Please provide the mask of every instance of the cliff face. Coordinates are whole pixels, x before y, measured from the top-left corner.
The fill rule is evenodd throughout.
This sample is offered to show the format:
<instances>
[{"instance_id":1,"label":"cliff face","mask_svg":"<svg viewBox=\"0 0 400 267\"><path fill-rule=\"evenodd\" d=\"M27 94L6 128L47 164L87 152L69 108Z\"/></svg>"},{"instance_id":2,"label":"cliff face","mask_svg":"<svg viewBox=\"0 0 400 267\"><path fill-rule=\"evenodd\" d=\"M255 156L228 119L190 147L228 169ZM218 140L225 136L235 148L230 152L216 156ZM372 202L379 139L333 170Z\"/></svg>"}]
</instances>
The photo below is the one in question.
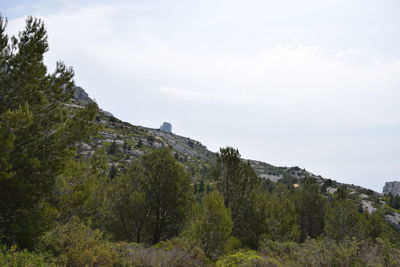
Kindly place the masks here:
<instances>
[{"instance_id":1,"label":"cliff face","mask_svg":"<svg viewBox=\"0 0 400 267\"><path fill-rule=\"evenodd\" d=\"M390 192L393 196L399 196L400 194L400 181L394 181L392 182L386 182L383 188L383 194L385 195L389 195Z\"/></svg>"}]
</instances>

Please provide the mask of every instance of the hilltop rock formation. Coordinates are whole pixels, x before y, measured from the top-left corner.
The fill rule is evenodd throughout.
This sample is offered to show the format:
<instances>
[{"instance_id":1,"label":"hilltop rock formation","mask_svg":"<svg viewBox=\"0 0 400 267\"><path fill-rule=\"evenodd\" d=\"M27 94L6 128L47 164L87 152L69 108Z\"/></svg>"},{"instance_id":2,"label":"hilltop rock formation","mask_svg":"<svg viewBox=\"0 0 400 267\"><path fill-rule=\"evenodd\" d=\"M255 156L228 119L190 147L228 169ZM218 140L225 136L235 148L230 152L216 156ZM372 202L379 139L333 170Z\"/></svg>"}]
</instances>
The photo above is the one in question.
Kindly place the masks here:
<instances>
[{"instance_id":1,"label":"hilltop rock formation","mask_svg":"<svg viewBox=\"0 0 400 267\"><path fill-rule=\"evenodd\" d=\"M394 181L392 182L386 182L383 189L383 194L385 195L389 195L390 192L393 196L399 196L400 194L400 181Z\"/></svg>"},{"instance_id":2,"label":"hilltop rock formation","mask_svg":"<svg viewBox=\"0 0 400 267\"><path fill-rule=\"evenodd\" d=\"M160 127L160 131L166 132L167 133L171 133L172 131L172 127L171 123L167 122L163 122L163 123Z\"/></svg>"}]
</instances>

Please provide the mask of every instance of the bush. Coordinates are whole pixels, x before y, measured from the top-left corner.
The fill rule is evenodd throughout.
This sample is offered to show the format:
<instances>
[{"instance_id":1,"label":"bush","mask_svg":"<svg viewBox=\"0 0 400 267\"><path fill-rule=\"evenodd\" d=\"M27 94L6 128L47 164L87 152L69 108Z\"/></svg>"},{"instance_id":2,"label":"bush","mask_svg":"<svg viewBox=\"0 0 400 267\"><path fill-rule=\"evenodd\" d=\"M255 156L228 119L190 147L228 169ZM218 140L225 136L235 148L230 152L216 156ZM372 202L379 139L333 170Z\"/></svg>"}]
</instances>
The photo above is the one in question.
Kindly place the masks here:
<instances>
[{"instance_id":1,"label":"bush","mask_svg":"<svg viewBox=\"0 0 400 267\"><path fill-rule=\"evenodd\" d=\"M269 258L263 257L257 254L255 251L251 250L246 250L248 251L239 251L235 253L227 255L223 257L216 262L216 267L254 267L258 266L271 267L276 267L280 266L278 262L276 260Z\"/></svg>"},{"instance_id":2,"label":"bush","mask_svg":"<svg viewBox=\"0 0 400 267\"><path fill-rule=\"evenodd\" d=\"M208 260L203 251L200 249L180 239L174 239L169 241L161 242L154 246L146 248L142 244L121 242L114 244L114 250L119 256L121 266L152 266L156 267L169 266L208 266Z\"/></svg>"},{"instance_id":3,"label":"bush","mask_svg":"<svg viewBox=\"0 0 400 267\"><path fill-rule=\"evenodd\" d=\"M303 266L311 267L328 266L344 267L353 266L357 267L366 266L400 266L400 250L388 241L378 238L375 243L367 241L358 241L355 239L346 239L340 242L326 239L317 240L313 239L306 240L304 244L299 244L291 242L282 242L264 241L261 247L262 253L272 257L276 260L283 266L294 266L292 267Z\"/></svg>"},{"instance_id":4,"label":"bush","mask_svg":"<svg viewBox=\"0 0 400 267\"><path fill-rule=\"evenodd\" d=\"M68 223L59 226L45 234L41 239L42 242L41 247L47 251L52 252L58 259L57 264L65 264L68 266L112 266L116 259L117 255L110 245L102 239L102 233L97 230L92 230L81 222L77 217L72 217Z\"/></svg>"},{"instance_id":5,"label":"bush","mask_svg":"<svg viewBox=\"0 0 400 267\"><path fill-rule=\"evenodd\" d=\"M0 247L0 266L14 266L35 267L56 266L54 259L46 255L29 252L25 250L21 251L17 251L15 245L9 249L5 247Z\"/></svg>"}]
</instances>

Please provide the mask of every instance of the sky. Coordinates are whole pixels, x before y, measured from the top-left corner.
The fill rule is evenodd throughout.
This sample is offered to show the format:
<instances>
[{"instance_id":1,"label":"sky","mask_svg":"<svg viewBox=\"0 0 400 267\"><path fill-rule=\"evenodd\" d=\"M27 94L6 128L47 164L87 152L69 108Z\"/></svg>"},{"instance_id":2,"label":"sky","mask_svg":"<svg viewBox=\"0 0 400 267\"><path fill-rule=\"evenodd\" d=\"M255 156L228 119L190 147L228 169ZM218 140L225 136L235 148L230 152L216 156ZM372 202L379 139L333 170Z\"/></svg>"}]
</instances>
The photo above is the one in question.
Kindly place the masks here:
<instances>
[{"instance_id":1,"label":"sky","mask_svg":"<svg viewBox=\"0 0 400 267\"><path fill-rule=\"evenodd\" d=\"M61 60L75 69L75 83L84 88L99 105L119 118L135 125L157 128L165 121L172 123L174 133L198 140L214 152L227 145L238 148L243 157L267 162L279 166L299 166L324 177L351 184L356 184L381 192L385 181L400 180L400 5L399 0L309 0L283 1L251 0L245 1L231 0L175 1L147 0L115 1L1 0L0 11L9 20L8 32L15 35L23 28L26 17L30 15L43 19L48 30L50 50L44 59L50 71L54 70L56 61Z\"/></svg>"}]
</instances>

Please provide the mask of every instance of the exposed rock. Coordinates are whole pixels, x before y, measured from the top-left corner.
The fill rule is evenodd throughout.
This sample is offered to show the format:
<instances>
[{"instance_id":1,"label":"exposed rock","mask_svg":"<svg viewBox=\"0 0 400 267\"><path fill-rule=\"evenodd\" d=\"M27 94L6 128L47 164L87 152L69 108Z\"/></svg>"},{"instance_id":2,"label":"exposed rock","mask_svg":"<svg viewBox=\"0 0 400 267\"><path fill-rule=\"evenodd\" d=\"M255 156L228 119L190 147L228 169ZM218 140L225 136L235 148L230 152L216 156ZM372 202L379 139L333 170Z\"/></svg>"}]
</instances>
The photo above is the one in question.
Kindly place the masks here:
<instances>
[{"instance_id":1,"label":"exposed rock","mask_svg":"<svg viewBox=\"0 0 400 267\"><path fill-rule=\"evenodd\" d=\"M115 140L114 142L118 145L123 145L124 143L124 141L122 140Z\"/></svg>"},{"instance_id":2,"label":"exposed rock","mask_svg":"<svg viewBox=\"0 0 400 267\"><path fill-rule=\"evenodd\" d=\"M86 104L92 103L94 102L88 95L84 90L83 88L76 86L74 88L74 99L81 103Z\"/></svg>"},{"instance_id":3,"label":"exposed rock","mask_svg":"<svg viewBox=\"0 0 400 267\"><path fill-rule=\"evenodd\" d=\"M272 175L261 173L263 170L255 169L256 173L262 178L264 179L268 179L272 181L272 182L276 182L283 177L279 175Z\"/></svg>"},{"instance_id":4,"label":"exposed rock","mask_svg":"<svg viewBox=\"0 0 400 267\"><path fill-rule=\"evenodd\" d=\"M207 177L216 161L217 154L209 150L200 142L187 137L177 135L172 132L172 123L164 122L159 129L153 129L140 126L131 125L116 118L109 118L113 115L105 112L99 109L96 119L96 122L102 126L102 130L98 134L91 143L82 145L81 152L85 157L90 157L96 149L109 147L109 144L114 142L119 145L119 152L108 158L110 166L117 165L121 169L128 165L136 158L148 152L152 148L168 147L172 149L175 157L183 164L188 171ZM306 177L313 177L320 184L328 181L305 170L298 167L278 167L259 161L242 159L253 167L259 177L273 181L283 178L288 178L284 182L297 185ZM362 207L370 213L374 212L379 204L370 201L366 198L369 194L366 189L353 185L345 185L353 194L357 194L362 200ZM85 104L94 102L81 87L77 87L74 98L70 103L71 108L84 108ZM338 186L344 185L330 180L327 190L330 193L334 193ZM127 141L127 147L122 148L124 143L123 139ZM386 204L381 202L380 206ZM391 219L397 220L395 216ZM379 196L374 191L374 195Z\"/></svg>"},{"instance_id":5,"label":"exposed rock","mask_svg":"<svg viewBox=\"0 0 400 267\"><path fill-rule=\"evenodd\" d=\"M129 154L135 157L138 157L144 154L144 152L140 150L133 150L128 151Z\"/></svg>"},{"instance_id":6,"label":"exposed rock","mask_svg":"<svg viewBox=\"0 0 400 267\"><path fill-rule=\"evenodd\" d=\"M398 230L400 230L400 214L396 212L392 212L386 215L385 216L385 220L391 225Z\"/></svg>"},{"instance_id":7,"label":"exposed rock","mask_svg":"<svg viewBox=\"0 0 400 267\"><path fill-rule=\"evenodd\" d=\"M163 122L163 123L160 127L160 131L166 132L167 133L171 133L172 131L172 127L171 123L167 122Z\"/></svg>"},{"instance_id":8,"label":"exposed rock","mask_svg":"<svg viewBox=\"0 0 400 267\"><path fill-rule=\"evenodd\" d=\"M339 189L332 187L328 187L327 190L328 193L333 194Z\"/></svg>"},{"instance_id":9,"label":"exposed rock","mask_svg":"<svg viewBox=\"0 0 400 267\"><path fill-rule=\"evenodd\" d=\"M163 144L159 142L153 142L152 145L152 147L157 148L158 148L158 149L163 147Z\"/></svg>"},{"instance_id":10,"label":"exposed rock","mask_svg":"<svg viewBox=\"0 0 400 267\"><path fill-rule=\"evenodd\" d=\"M75 100L80 104L84 106L91 103L94 103L95 101L89 97L89 96L84 89L78 86L76 86L72 89L74 90L73 92L74 94L73 99ZM107 111L105 111L99 108L99 112L111 117L114 117L114 115ZM82 107L82 106L76 105L75 107L83 108ZM71 104L70 105L71 107Z\"/></svg>"},{"instance_id":11,"label":"exposed rock","mask_svg":"<svg viewBox=\"0 0 400 267\"><path fill-rule=\"evenodd\" d=\"M115 117L113 114L107 111L105 111L101 109L99 109L99 111L106 115L110 117Z\"/></svg>"},{"instance_id":12,"label":"exposed rock","mask_svg":"<svg viewBox=\"0 0 400 267\"><path fill-rule=\"evenodd\" d=\"M92 147L88 144L84 142L83 141L80 145L80 149L83 151L91 151L92 149Z\"/></svg>"},{"instance_id":13,"label":"exposed rock","mask_svg":"<svg viewBox=\"0 0 400 267\"><path fill-rule=\"evenodd\" d=\"M391 182L386 182L383 189L383 193L384 195L388 195L390 193L394 196L399 196L400 194L400 182L398 181L395 181Z\"/></svg>"},{"instance_id":14,"label":"exposed rock","mask_svg":"<svg viewBox=\"0 0 400 267\"><path fill-rule=\"evenodd\" d=\"M370 214L371 214L377 210L376 208L372 206L372 202L367 200L362 200L361 203L363 210L366 211Z\"/></svg>"}]
</instances>

